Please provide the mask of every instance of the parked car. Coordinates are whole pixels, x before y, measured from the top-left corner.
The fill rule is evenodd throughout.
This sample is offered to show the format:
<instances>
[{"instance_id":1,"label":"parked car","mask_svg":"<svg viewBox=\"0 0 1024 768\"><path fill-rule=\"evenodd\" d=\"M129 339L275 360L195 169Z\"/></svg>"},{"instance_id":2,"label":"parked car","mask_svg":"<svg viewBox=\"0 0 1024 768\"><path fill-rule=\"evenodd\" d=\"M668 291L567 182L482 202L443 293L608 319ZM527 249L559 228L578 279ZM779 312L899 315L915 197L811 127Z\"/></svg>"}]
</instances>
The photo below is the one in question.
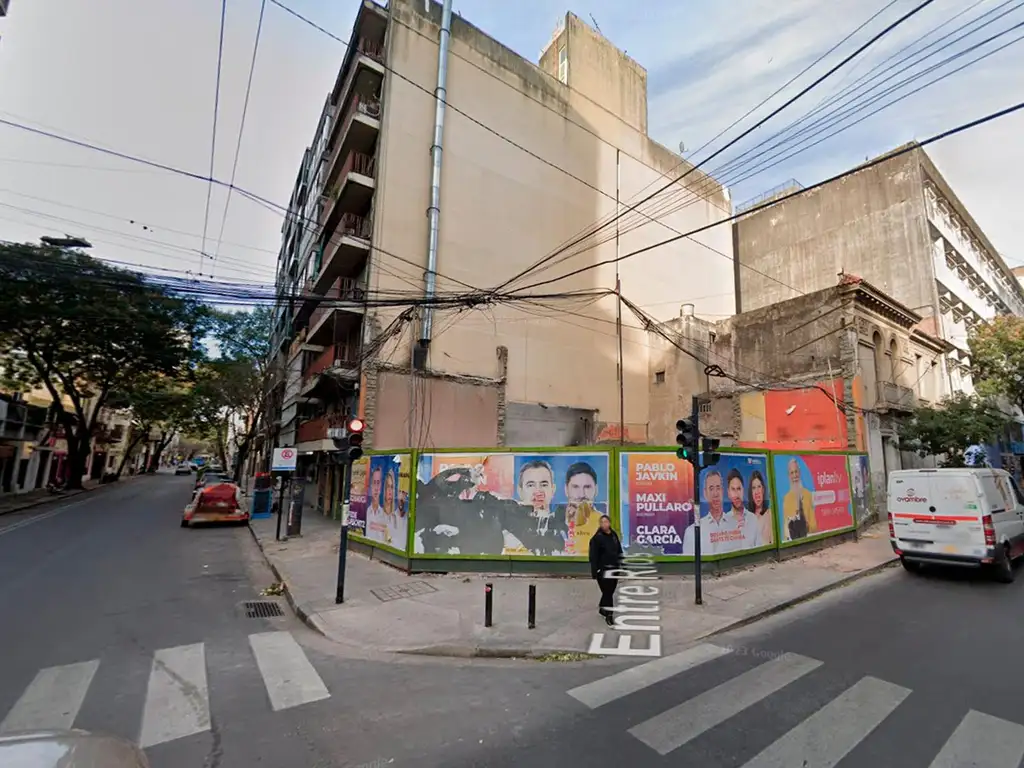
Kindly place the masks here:
<instances>
[{"instance_id":1,"label":"parked car","mask_svg":"<svg viewBox=\"0 0 1024 768\"><path fill-rule=\"evenodd\" d=\"M67 731L54 730L0 735L0 766L17 766L21 768L133 768L149 768L149 764L140 748L124 739L79 730Z\"/></svg>"},{"instance_id":2,"label":"parked car","mask_svg":"<svg viewBox=\"0 0 1024 768\"><path fill-rule=\"evenodd\" d=\"M187 529L192 523L211 522L225 522L248 523L251 516L243 501L240 487L229 480L208 483L196 489L193 498L184 510L180 526Z\"/></svg>"},{"instance_id":3,"label":"parked car","mask_svg":"<svg viewBox=\"0 0 1024 768\"><path fill-rule=\"evenodd\" d=\"M1000 582L1012 582L1014 578L1013 560L1024 554L1024 496L1013 477L1002 469L952 469L923 469L894 471L889 474L887 503L891 544L906 569L915 571L922 565L942 565L990 569Z\"/></svg>"}]
</instances>

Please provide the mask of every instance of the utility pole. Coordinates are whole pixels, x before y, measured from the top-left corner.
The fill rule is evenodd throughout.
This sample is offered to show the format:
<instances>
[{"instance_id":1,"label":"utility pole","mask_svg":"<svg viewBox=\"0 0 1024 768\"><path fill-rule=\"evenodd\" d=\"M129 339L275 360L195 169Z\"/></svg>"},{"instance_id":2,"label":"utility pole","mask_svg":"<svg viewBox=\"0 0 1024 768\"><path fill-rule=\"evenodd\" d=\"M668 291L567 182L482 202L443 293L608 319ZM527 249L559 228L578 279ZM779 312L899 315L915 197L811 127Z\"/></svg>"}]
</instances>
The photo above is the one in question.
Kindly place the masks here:
<instances>
[{"instance_id":1,"label":"utility pole","mask_svg":"<svg viewBox=\"0 0 1024 768\"><path fill-rule=\"evenodd\" d=\"M720 459L720 455L717 451L721 440L702 435L700 431L699 416L699 397L694 395L691 402L691 413L689 419L681 419L676 422L678 447L676 454L678 459L688 461L693 469L694 497L694 562L695 584L695 605L702 605L702 544L700 498L700 468L714 466Z\"/></svg>"}]
</instances>

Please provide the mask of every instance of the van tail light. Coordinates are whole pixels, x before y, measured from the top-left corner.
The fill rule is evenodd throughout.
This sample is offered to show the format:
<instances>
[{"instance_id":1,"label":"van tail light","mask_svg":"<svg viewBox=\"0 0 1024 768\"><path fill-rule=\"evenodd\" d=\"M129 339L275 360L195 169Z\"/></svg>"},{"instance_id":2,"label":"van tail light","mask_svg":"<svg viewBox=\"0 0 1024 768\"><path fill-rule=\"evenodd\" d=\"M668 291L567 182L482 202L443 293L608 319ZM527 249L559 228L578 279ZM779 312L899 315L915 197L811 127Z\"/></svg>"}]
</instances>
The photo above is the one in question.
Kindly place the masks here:
<instances>
[{"instance_id":1,"label":"van tail light","mask_svg":"<svg viewBox=\"0 0 1024 768\"><path fill-rule=\"evenodd\" d=\"M986 546L991 548L996 546L995 530L991 515L984 515L982 521Z\"/></svg>"},{"instance_id":2,"label":"van tail light","mask_svg":"<svg viewBox=\"0 0 1024 768\"><path fill-rule=\"evenodd\" d=\"M888 512L888 525L890 538L895 539L894 523L893 516L892 512Z\"/></svg>"}]
</instances>

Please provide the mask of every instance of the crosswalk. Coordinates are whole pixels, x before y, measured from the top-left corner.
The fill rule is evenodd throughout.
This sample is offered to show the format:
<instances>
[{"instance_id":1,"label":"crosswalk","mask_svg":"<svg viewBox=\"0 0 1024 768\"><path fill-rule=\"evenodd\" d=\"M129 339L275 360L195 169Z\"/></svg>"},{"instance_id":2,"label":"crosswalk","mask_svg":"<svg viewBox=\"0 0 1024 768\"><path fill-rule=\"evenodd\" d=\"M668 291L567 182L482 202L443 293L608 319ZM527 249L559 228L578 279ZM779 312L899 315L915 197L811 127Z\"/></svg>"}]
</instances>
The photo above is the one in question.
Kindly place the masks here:
<instances>
[{"instance_id":1,"label":"crosswalk","mask_svg":"<svg viewBox=\"0 0 1024 768\"><path fill-rule=\"evenodd\" d=\"M743 768L832 768L863 742L904 703L912 691L901 686L869 676L860 679L743 764ZM733 719L823 666L823 662L794 653L780 654L628 728L629 734L663 757L697 739ZM930 768L1018 768L1024 758L1024 726L970 709L930 763ZM721 660L734 652L731 648L702 643L679 653L635 666L567 691L569 695L593 711L634 695L654 685Z\"/></svg>"},{"instance_id":2,"label":"crosswalk","mask_svg":"<svg viewBox=\"0 0 1024 768\"><path fill-rule=\"evenodd\" d=\"M209 731L212 723L206 644L197 643L156 650L153 654L136 734L123 734L136 739L142 748L151 747ZM0 734L29 730L66 729L74 727L101 665L101 660L94 659L40 669L0 722ZM296 639L288 631L268 631L247 636L253 662L265 687L269 709L276 712L327 699L331 694Z\"/></svg>"}]
</instances>

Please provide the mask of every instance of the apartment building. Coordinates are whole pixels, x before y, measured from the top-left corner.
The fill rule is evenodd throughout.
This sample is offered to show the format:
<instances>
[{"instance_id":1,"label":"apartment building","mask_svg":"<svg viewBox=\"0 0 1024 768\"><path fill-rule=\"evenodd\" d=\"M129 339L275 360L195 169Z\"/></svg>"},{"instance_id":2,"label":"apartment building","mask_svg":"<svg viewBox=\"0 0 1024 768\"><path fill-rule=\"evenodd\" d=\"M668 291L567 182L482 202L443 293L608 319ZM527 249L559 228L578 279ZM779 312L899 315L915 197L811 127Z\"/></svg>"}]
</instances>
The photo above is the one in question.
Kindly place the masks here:
<instances>
[{"instance_id":1,"label":"apartment building","mask_svg":"<svg viewBox=\"0 0 1024 768\"><path fill-rule=\"evenodd\" d=\"M274 341L282 374L277 445L295 445L306 456L331 451L330 429L357 411L368 421L367 443L375 448L570 445L614 440L647 441L649 420L648 338L634 317L624 317L619 342L616 290L660 320L673 314L680 301L693 296L698 316L733 314L731 230L724 226L626 260L605 264L625 253L731 216L729 191L647 136L646 71L573 14L567 14L534 65L436 2L393 0L386 8L365 0L358 11L346 56L295 185L291 213L285 223L278 275L280 297ZM621 220L508 286L525 296L590 291L585 297L492 301L474 306L423 306L424 297L478 296L516 276L597 222L608 221L619 211ZM628 208L663 184L668 188L647 206L657 210L658 223ZM536 289L529 284L589 267L579 274ZM443 93L448 109L439 109L435 92Z\"/></svg>"},{"instance_id":2,"label":"apartment building","mask_svg":"<svg viewBox=\"0 0 1024 768\"><path fill-rule=\"evenodd\" d=\"M912 150L857 171L838 182L800 194L739 219L733 226L737 260L735 277L738 311L745 312L830 286L840 273L855 273L923 317L923 326L952 345L950 353L935 360L942 371L937 383L939 399L951 393L970 389L968 333L973 326L998 314L1024 315L1024 289L922 148L912 145ZM920 373L909 363L896 376L898 386L911 386Z\"/></svg>"}]
</instances>

